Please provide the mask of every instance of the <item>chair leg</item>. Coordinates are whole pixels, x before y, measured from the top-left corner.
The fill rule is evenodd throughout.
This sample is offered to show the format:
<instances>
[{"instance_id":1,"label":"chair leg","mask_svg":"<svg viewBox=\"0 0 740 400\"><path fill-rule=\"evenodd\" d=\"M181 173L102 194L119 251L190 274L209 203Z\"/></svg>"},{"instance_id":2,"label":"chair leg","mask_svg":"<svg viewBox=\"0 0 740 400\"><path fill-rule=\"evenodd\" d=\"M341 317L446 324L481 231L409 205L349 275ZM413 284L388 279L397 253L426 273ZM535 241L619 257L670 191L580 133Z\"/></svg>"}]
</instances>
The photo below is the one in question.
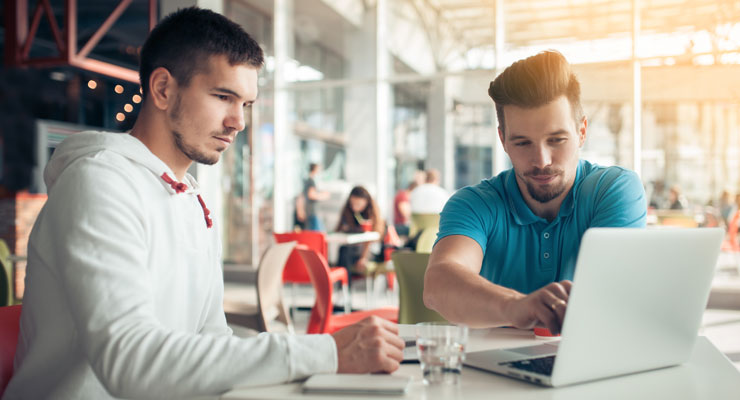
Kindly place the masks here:
<instances>
[{"instance_id":1,"label":"chair leg","mask_svg":"<svg viewBox=\"0 0 740 400\"><path fill-rule=\"evenodd\" d=\"M289 334L295 334L295 330L290 316L285 306L281 303L278 307L278 315L277 319L286 325Z\"/></svg>"},{"instance_id":2,"label":"chair leg","mask_svg":"<svg viewBox=\"0 0 740 400\"><path fill-rule=\"evenodd\" d=\"M344 313L346 314L351 312L351 297L349 293L349 289L347 284L344 284L342 281L341 285L343 297L344 309Z\"/></svg>"},{"instance_id":3,"label":"chair leg","mask_svg":"<svg viewBox=\"0 0 740 400\"><path fill-rule=\"evenodd\" d=\"M373 307L372 291L374 284L374 280L370 274L369 273L366 277L366 304L368 309L374 308Z\"/></svg>"}]
</instances>

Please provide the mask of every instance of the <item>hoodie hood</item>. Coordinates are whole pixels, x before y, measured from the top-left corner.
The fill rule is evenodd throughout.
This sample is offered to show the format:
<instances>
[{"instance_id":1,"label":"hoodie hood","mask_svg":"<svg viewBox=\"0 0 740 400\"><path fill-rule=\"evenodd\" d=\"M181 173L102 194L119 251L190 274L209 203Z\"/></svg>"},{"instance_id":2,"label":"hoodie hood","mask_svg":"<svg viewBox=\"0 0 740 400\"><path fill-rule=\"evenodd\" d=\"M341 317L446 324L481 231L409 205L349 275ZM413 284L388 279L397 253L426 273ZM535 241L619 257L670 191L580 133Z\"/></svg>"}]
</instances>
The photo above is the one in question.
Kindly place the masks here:
<instances>
[{"instance_id":1,"label":"hoodie hood","mask_svg":"<svg viewBox=\"0 0 740 400\"><path fill-rule=\"evenodd\" d=\"M54 152L44 171L44 180L49 191L50 191L60 175L71 165L80 159L92 156L102 151L110 151L118 154L144 167L153 173L164 188L172 195L187 193L196 195L203 210L208 229L213 225L210 214L199 192L199 186L197 182L190 174L186 174L182 183L175 180L175 175L171 169L139 140L127 133L118 133L89 131L75 134L67 137Z\"/></svg>"},{"instance_id":2,"label":"hoodie hood","mask_svg":"<svg viewBox=\"0 0 740 400\"><path fill-rule=\"evenodd\" d=\"M165 163L155 155L138 139L126 133L97 132L89 131L75 134L67 137L54 152L44 171L44 180L49 191L64 170L79 159L92 156L101 151L111 151L145 167L158 177L166 174L174 179L175 175ZM197 190L199 186L192 176L187 173L183 182L188 188ZM162 180L163 186L170 188L173 193L183 192L171 188L171 184Z\"/></svg>"}]
</instances>

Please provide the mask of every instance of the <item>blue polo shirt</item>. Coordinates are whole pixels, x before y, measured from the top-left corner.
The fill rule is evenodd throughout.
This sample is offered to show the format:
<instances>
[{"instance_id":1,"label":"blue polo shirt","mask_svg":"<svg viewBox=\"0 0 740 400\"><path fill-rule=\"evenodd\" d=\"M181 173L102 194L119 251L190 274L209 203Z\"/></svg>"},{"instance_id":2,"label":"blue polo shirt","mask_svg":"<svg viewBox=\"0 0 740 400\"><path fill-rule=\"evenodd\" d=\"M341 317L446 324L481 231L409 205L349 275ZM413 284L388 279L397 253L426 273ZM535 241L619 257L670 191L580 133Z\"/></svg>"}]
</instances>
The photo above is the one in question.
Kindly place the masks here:
<instances>
[{"instance_id":1,"label":"blue polo shirt","mask_svg":"<svg viewBox=\"0 0 740 400\"><path fill-rule=\"evenodd\" d=\"M638 176L633 172L620 167L602 167L581 159L578 165L574 185L564 200L556 218L551 222L534 214L526 204L519 190L513 169L508 170L477 185L463 188L456 192L446 204L441 214L440 227L437 240L452 235L462 235L472 238L480 245L484 255L480 275L494 283L528 294L552 282L565 279L572 280L582 235L589 227L644 227L646 223L646 201L643 186Z\"/></svg>"}]
</instances>

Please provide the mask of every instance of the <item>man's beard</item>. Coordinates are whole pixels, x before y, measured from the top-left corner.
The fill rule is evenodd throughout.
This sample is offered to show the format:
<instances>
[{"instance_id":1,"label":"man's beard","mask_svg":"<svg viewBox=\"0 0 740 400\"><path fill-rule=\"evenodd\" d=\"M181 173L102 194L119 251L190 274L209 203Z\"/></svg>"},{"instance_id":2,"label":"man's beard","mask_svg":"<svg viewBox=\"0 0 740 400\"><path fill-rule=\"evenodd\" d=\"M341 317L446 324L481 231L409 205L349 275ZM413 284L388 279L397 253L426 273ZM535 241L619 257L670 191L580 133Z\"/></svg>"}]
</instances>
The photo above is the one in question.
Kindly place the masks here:
<instances>
[{"instance_id":1,"label":"man's beard","mask_svg":"<svg viewBox=\"0 0 740 400\"><path fill-rule=\"evenodd\" d=\"M218 162L220 155L211 156L202 152L187 144L184 141L183 135L180 132L173 130L172 133L175 139L175 143L178 149L184 154L191 160L195 162L208 165L212 165Z\"/></svg>"},{"instance_id":2,"label":"man's beard","mask_svg":"<svg viewBox=\"0 0 740 400\"><path fill-rule=\"evenodd\" d=\"M548 185L544 188L540 188L536 186L528 180L525 179L528 194L536 201L544 204L560 196L566 190L566 183L564 179L559 183L556 183L552 186ZM546 169L541 170L537 169L532 170L524 174L524 176L539 175L556 175L560 178L563 174L563 170Z\"/></svg>"},{"instance_id":3,"label":"man's beard","mask_svg":"<svg viewBox=\"0 0 740 400\"><path fill-rule=\"evenodd\" d=\"M212 165L219 161L220 155L210 156L185 143L184 137L181 133L174 129L173 128L172 132L177 148L191 160L195 162L208 165ZM172 111L170 115L171 119L177 124L180 123L182 110L181 109L181 97L178 95Z\"/></svg>"}]
</instances>

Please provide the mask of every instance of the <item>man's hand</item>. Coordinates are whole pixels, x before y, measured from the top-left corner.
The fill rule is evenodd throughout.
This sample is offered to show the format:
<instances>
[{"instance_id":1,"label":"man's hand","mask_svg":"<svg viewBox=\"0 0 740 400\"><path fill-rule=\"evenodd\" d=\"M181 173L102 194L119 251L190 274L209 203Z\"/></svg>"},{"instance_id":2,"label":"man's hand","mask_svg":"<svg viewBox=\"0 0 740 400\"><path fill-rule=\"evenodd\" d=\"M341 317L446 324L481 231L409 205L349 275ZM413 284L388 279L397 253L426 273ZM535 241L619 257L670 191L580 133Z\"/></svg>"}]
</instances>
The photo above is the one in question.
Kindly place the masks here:
<instances>
[{"instance_id":1,"label":"man's hand","mask_svg":"<svg viewBox=\"0 0 740 400\"><path fill-rule=\"evenodd\" d=\"M554 282L528 295L510 301L505 308L505 312L511 322L516 328L525 329L530 329L536 326L543 326L550 330L551 333L555 335L559 334L564 318L568 299L572 283L569 279L558 282Z\"/></svg>"},{"instance_id":2,"label":"man's hand","mask_svg":"<svg viewBox=\"0 0 740 400\"><path fill-rule=\"evenodd\" d=\"M372 316L332 334L337 347L338 359L338 373L368 373L383 372L390 373L398 369L403 357L404 342L398 335L398 328L396 324L375 316Z\"/></svg>"}]
</instances>

